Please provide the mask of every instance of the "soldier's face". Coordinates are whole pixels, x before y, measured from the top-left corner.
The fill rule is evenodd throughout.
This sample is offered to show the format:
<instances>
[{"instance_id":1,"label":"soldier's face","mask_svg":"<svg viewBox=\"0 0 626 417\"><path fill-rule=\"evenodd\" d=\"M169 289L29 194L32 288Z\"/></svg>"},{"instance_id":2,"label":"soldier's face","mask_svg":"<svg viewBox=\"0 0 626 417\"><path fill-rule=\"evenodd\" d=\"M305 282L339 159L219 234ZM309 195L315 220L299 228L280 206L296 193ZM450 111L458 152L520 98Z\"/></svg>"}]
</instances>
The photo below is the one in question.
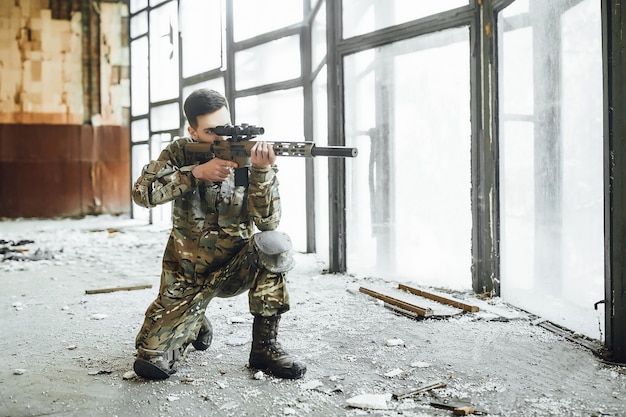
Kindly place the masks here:
<instances>
[{"instance_id":1,"label":"soldier's face","mask_svg":"<svg viewBox=\"0 0 626 417\"><path fill-rule=\"evenodd\" d=\"M227 125L231 124L230 113L226 107L223 107L215 112L196 117L198 125L196 129L189 126L188 130L192 138L200 142L211 143L217 140L223 140L226 138L214 134L214 133L209 130L218 126Z\"/></svg>"}]
</instances>

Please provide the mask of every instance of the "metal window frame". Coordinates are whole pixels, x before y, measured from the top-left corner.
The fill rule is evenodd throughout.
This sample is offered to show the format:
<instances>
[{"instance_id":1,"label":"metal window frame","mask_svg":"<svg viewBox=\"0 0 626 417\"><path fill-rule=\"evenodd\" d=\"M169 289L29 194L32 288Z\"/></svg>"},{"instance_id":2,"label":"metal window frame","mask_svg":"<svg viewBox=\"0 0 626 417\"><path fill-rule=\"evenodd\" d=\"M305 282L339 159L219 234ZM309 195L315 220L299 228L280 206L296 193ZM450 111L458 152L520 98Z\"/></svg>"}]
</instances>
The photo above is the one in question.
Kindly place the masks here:
<instances>
[{"instance_id":1,"label":"metal window frame","mask_svg":"<svg viewBox=\"0 0 626 417\"><path fill-rule=\"evenodd\" d=\"M602 0L602 17L604 92L604 157L605 253L605 322L606 336L605 345L609 351L613 361L620 363L626 363L626 284L626 200L626 121L622 115L626 113L626 93L623 87L626 82L626 41L621 34L626 26L626 16L620 0Z\"/></svg>"}]
</instances>

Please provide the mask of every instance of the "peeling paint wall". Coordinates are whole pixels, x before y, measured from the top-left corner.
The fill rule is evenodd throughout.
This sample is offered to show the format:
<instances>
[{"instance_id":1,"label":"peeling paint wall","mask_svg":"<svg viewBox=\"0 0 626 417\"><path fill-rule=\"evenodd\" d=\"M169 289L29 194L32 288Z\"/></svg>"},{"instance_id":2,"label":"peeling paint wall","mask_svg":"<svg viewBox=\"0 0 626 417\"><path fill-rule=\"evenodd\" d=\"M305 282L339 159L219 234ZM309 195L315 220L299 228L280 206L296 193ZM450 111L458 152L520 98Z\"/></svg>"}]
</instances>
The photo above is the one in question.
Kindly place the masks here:
<instances>
[{"instance_id":1,"label":"peeling paint wall","mask_svg":"<svg viewBox=\"0 0 626 417\"><path fill-rule=\"evenodd\" d=\"M52 19L50 9L42 8L40 4L49 2L32 0L28 2L20 2L18 7L14 2L0 2L0 52L2 72L0 74L0 123L33 123L78 124L82 123L82 86L75 81L81 79L81 25L80 14L74 14L69 21Z\"/></svg>"},{"instance_id":2,"label":"peeling paint wall","mask_svg":"<svg viewBox=\"0 0 626 417\"><path fill-rule=\"evenodd\" d=\"M33 0L0 0L0 217L41 217L130 212L129 118L130 96L128 36L127 30L128 8L125 1ZM27 187L16 187L11 178L54 179L58 192L51 188L36 190L44 181L31 181Z\"/></svg>"},{"instance_id":3,"label":"peeling paint wall","mask_svg":"<svg viewBox=\"0 0 626 417\"><path fill-rule=\"evenodd\" d=\"M83 103L83 94L87 93L83 85L83 53L82 42L83 30L82 15L80 11L70 11L68 20L53 18L53 10L49 8L47 0L0 1L0 123L82 124L84 119L91 119L93 124L127 125L130 103L128 43L126 26L127 6L122 3L92 3L92 12L96 14L100 23L100 114L88 115Z\"/></svg>"},{"instance_id":4,"label":"peeling paint wall","mask_svg":"<svg viewBox=\"0 0 626 417\"><path fill-rule=\"evenodd\" d=\"M102 3L100 16L101 22L101 28L107 28L101 31L100 47L101 57L100 61L101 65L101 124L121 124L128 125L130 117L130 83L128 29L127 21L128 17L128 10L125 5L119 4Z\"/></svg>"}]
</instances>

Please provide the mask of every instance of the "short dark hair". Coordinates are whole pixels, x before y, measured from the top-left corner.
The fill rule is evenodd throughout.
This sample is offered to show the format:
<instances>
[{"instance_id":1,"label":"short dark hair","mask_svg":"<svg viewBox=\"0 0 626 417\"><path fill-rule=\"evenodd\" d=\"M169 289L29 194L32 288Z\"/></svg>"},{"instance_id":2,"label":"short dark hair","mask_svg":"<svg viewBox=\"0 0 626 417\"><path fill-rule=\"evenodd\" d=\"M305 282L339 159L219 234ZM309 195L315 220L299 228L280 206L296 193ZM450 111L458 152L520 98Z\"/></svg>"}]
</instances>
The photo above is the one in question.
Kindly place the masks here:
<instances>
[{"instance_id":1,"label":"short dark hair","mask_svg":"<svg viewBox=\"0 0 626 417\"><path fill-rule=\"evenodd\" d=\"M228 108L229 107L227 99L220 93L214 90L205 88L201 88L194 91L188 96L184 103L184 112L188 122L194 129L197 128L197 117L215 112L224 107Z\"/></svg>"}]
</instances>

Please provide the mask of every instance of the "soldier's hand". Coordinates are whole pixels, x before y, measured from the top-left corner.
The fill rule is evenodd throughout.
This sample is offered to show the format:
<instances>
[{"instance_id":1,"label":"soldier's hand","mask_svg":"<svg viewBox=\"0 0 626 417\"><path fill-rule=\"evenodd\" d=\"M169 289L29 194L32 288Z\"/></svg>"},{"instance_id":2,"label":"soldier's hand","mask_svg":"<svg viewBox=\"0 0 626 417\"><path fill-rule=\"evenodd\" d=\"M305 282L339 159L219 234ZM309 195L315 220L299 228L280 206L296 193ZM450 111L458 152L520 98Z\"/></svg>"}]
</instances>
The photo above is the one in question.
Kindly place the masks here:
<instances>
[{"instance_id":1,"label":"soldier's hand","mask_svg":"<svg viewBox=\"0 0 626 417\"><path fill-rule=\"evenodd\" d=\"M204 181L219 182L226 180L231 173L233 168L237 168L238 166L236 162L221 159L219 158L213 158L207 162L199 165L193 169L192 173L196 178Z\"/></svg>"},{"instance_id":2,"label":"soldier's hand","mask_svg":"<svg viewBox=\"0 0 626 417\"><path fill-rule=\"evenodd\" d=\"M253 167L260 168L265 168L271 165L273 165L276 159L276 156L272 146L262 141L258 141L251 149L251 163Z\"/></svg>"}]
</instances>

